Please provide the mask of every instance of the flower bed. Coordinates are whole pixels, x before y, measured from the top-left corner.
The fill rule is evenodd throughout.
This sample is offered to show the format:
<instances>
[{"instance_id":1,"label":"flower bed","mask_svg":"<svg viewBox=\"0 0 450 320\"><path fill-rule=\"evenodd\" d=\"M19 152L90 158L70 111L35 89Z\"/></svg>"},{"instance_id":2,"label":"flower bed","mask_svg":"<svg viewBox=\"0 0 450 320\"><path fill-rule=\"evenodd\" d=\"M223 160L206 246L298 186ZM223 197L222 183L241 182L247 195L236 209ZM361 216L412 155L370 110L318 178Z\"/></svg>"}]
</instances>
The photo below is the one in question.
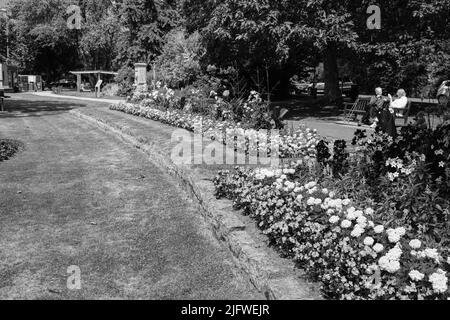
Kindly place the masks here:
<instances>
[{"instance_id":1,"label":"flower bed","mask_svg":"<svg viewBox=\"0 0 450 320\"><path fill-rule=\"evenodd\" d=\"M380 221L375 214L376 210L346 198L338 197L337 194L314 181L307 182L310 178L304 165L301 161L290 169L278 170L261 169L255 170L238 169L234 172L221 171L215 180L218 198L225 197L234 201L235 208L240 209L255 219L258 225L270 239L272 244L286 256L294 259L315 279L321 281L324 294L329 298L336 299L447 299L449 295L447 274L450 270L450 261L448 249L430 246L435 244L423 239L417 239L410 226Z\"/></svg>"},{"instance_id":2,"label":"flower bed","mask_svg":"<svg viewBox=\"0 0 450 320\"><path fill-rule=\"evenodd\" d=\"M11 140L0 140L0 162L5 161L9 159L14 156L14 154L18 152L19 151L21 147L21 143Z\"/></svg>"},{"instance_id":3,"label":"flower bed","mask_svg":"<svg viewBox=\"0 0 450 320\"><path fill-rule=\"evenodd\" d=\"M346 141L337 141L330 147L328 141L320 140L316 132L305 128L295 132L286 132L271 139L279 144L280 157L286 159L295 158L299 161L282 170L237 168L235 172L221 171L215 179L216 196L233 200L236 208L253 217L274 246L284 255L293 259L315 279L321 281L324 294L331 299L447 299L449 295L447 274L450 270L449 260L450 228L450 163L450 123L445 123L433 130L415 126L404 127L396 141L378 132L369 138L363 131L356 131L353 152L349 154ZM230 105L216 97L214 106L202 104L198 97L188 102L186 108L180 107L171 90L136 93L129 103L123 103L110 108L196 132L201 127L202 136L228 144L233 143L235 149L246 152L268 150L267 139L262 132L254 129L273 125L264 113L259 95L253 92L238 116L230 110ZM258 121L250 121L253 116ZM237 121L240 116L244 121Z\"/></svg>"},{"instance_id":4,"label":"flower bed","mask_svg":"<svg viewBox=\"0 0 450 320\"><path fill-rule=\"evenodd\" d=\"M230 120L226 121L213 120L209 117L181 110L173 109L165 109L160 105L156 104L155 100L149 99L145 99L138 103L121 103L110 106L110 109L146 118L184 129L194 132L200 127L204 136L212 139L221 141L225 144L233 142L236 150L246 152L256 152L259 150L252 150L252 147L263 151L270 155L271 149L269 145L272 144L279 146L279 154L280 158L297 158L307 156L314 156L316 152L315 149L317 144L320 139L316 131L305 128L300 128L296 132L288 133L282 133L277 136L269 136L263 131L251 129L244 129L240 123L236 123Z\"/></svg>"}]
</instances>

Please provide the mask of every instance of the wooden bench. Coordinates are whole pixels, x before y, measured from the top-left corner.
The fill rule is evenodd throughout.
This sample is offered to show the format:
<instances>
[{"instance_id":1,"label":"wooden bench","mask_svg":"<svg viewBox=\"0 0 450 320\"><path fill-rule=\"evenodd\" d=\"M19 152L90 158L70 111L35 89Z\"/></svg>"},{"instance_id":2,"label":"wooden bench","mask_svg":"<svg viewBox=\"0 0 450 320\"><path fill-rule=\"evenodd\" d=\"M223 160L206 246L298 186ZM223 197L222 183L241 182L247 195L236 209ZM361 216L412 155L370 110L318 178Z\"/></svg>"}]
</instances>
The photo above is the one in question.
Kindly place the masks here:
<instances>
[{"instance_id":1,"label":"wooden bench","mask_svg":"<svg viewBox=\"0 0 450 320\"><path fill-rule=\"evenodd\" d=\"M344 103L345 108L344 111L344 121L350 121L355 120L358 115L364 115L367 111L368 106L370 102L371 98L365 97L360 97L353 103ZM404 124L407 125L411 110L411 105L412 101L408 98L408 103L406 109L394 109L395 118L404 119ZM388 101L384 103L383 108L389 108L390 102Z\"/></svg>"},{"instance_id":2,"label":"wooden bench","mask_svg":"<svg viewBox=\"0 0 450 320\"><path fill-rule=\"evenodd\" d=\"M367 108L370 102L371 98L365 97L358 97L356 101L353 103L344 103L344 120L347 121L355 120L358 115L363 115L367 112Z\"/></svg>"}]
</instances>

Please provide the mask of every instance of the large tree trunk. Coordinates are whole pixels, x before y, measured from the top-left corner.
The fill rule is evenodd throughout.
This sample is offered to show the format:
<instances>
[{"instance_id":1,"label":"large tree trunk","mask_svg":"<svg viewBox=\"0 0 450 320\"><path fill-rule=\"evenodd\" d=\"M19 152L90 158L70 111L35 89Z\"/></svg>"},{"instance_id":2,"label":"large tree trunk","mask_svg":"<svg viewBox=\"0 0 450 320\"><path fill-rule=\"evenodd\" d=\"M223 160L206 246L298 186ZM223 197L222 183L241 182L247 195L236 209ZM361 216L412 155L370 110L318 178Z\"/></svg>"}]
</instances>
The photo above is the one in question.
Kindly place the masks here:
<instances>
[{"instance_id":1,"label":"large tree trunk","mask_svg":"<svg viewBox=\"0 0 450 320\"><path fill-rule=\"evenodd\" d=\"M342 95L341 91L339 87L339 78L337 60L337 48L335 43L329 43L324 51L324 63L325 97L329 102L338 103L338 104L342 102Z\"/></svg>"}]
</instances>

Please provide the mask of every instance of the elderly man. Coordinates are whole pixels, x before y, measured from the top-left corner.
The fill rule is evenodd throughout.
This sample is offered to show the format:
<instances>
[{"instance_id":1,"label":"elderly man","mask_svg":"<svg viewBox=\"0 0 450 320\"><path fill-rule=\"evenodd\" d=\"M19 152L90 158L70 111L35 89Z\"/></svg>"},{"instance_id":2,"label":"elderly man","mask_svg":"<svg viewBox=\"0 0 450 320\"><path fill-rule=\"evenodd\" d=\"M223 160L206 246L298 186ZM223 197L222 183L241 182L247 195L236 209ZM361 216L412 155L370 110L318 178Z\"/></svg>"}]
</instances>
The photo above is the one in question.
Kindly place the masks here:
<instances>
[{"instance_id":1,"label":"elderly man","mask_svg":"<svg viewBox=\"0 0 450 320\"><path fill-rule=\"evenodd\" d=\"M393 114L398 110L399 113L396 115L401 116L402 116L404 111L406 108L408 104L408 99L406 95L406 93L404 89L399 89L397 92L397 99L394 100L392 96L389 94L388 96L390 100L390 112Z\"/></svg>"},{"instance_id":2,"label":"elderly man","mask_svg":"<svg viewBox=\"0 0 450 320\"><path fill-rule=\"evenodd\" d=\"M367 107L366 112L361 121L364 124L368 125L372 125L371 119L375 119L375 126L378 121L379 112L380 113L386 100L383 96L383 92L382 88L379 87L375 89L375 96L372 97Z\"/></svg>"},{"instance_id":3,"label":"elderly man","mask_svg":"<svg viewBox=\"0 0 450 320\"><path fill-rule=\"evenodd\" d=\"M386 133L395 139L397 136L397 131L395 123L395 113L397 110L399 117L403 113L406 108L408 104L408 99L406 96L406 91L400 88L397 92L397 99L394 100L392 96L388 95L390 103L389 110L386 109L381 112L381 116L380 127L381 131Z\"/></svg>"}]
</instances>

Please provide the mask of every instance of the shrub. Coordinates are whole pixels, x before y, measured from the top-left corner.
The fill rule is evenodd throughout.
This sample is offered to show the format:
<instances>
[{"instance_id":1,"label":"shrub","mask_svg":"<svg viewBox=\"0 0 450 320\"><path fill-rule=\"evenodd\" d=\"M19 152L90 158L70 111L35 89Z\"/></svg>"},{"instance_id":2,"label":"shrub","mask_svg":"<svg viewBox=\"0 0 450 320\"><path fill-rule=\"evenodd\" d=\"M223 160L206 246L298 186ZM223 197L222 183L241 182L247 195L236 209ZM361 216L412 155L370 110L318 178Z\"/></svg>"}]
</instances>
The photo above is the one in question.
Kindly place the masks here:
<instances>
[{"instance_id":1,"label":"shrub","mask_svg":"<svg viewBox=\"0 0 450 320\"><path fill-rule=\"evenodd\" d=\"M23 146L20 142L12 140L6 139L0 139L0 162L5 161L9 159L15 155Z\"/></svg>"},{"instance_id":2,"label":"shrub","mask_svg":"<svg viewBox=\"0 0 450 320\"><path fill-rule=\"evenodd\" d=\"M160 75L163 82L170 87L175 88L184 87L194 82L201 75L200 59L204 54L205 50L202 45L200 34L196 32L190 35L186 34L185 30L175 29L166 36L165 46L163 47L161 55L156 60L155 65Z\"/></svg>"},{"instance_id":3,"label":"shrub","mask_svg":"<svg viewBox=\"0 0 450 320\"><path fill-rule=\"evenodd\" d=\"M105 96L109 96L111 97L118 96L119 94L120 88L119 90L119 85L114 83L110 83L108 84L107 84L103 87L102 92Z\"/></svg>"},{"instance_id":4,"label":"shrub","mask_svg":"<svg viewBox=\"0 0 450 320\"><path fill-rule=\"evenodd\" d=\"M308 183L309 178L303 165L277 170L264 169L250 170L239 168L234 172L221 171L214 180L217 198L225 197L234 201L234 207L255 219L258 226L269 238L271 242L284 256L292 258L315 279L322 282L322 289L327 298L336 299L447 299L449 295L447 274L450 270L449 252L445 248L424 239L419 240L413 230L407 225L379 220L374 209L346 198L338 198L336 193L313 180Z\"/></svg>"},{"instance_id":5,"label":"shrub","mask_svg":"<svg viewBox=\"0 0 450 320\"><path fill-rule=\"evenodd\" d=\"M126 97L132 95L135 88L134 85L135 72L132 68L128 67L124 67L119 70L115 80L117 83L119 88L118 93L118 95Z\"/></svg>"}]
</instances>

